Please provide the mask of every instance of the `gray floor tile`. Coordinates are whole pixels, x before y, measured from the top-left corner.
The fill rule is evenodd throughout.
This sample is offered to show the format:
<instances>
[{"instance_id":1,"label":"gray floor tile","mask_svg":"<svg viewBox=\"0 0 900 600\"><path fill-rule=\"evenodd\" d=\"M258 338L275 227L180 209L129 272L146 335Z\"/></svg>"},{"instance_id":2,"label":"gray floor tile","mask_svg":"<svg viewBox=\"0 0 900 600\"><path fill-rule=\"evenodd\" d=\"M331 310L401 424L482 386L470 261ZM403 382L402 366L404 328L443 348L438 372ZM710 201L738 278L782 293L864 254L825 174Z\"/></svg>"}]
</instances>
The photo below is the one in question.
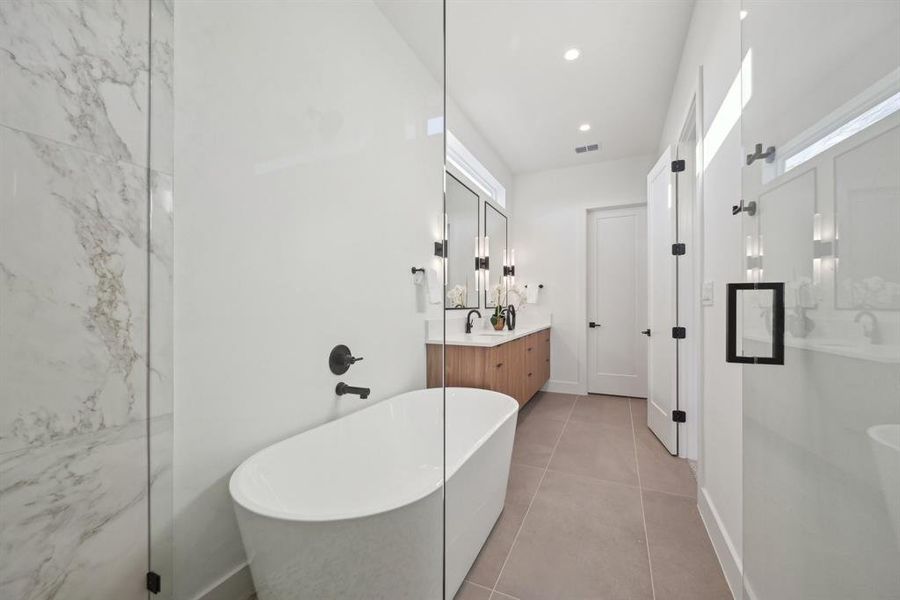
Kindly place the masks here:
<instances>
[{"instance_id":1,"label":"gray floor tile","mask_svg":"<svg viewBox=\"0 0 900 600\"><path fill-rule=\"evenodd\" d=\"M522 412L524 418L546 418L564 421L568 419L573 406L578 398L576 395L547 392L538 392L534 397L524 408Z\"/></svg>"},{"instance_id":2,"label":"gray floor tile","mask_svg":"<svg viewBox=\"0 0 900 600\"><path fill-rule=\"evenodd\" d=\"M472 583L464 581L454 598L454 600L490 600L492 594L492 590L472 584Z\"/></svg>"},{"instance_id":3,"label":"gray floor tile","mask_svg":"<svg viewBox=\"0 0 900 600\"><path fill-rule=\"evenodd\" d=\"M699 515L695 499L650 491L643 491L644 507L656 596L656 600L730 600L732 597L711 544Z\"/></svg>"},{"instance_id":4,"label":"gray floor tile","mask_svg":"<svg viewBox=\"0 0 900 600\"><path fill-rule=\"evenodd\" d=\"M633 424L635 428L647 426L647 399L631 398L630 402Z\"/></svg>"},{"instance_id":5,"label":"gray floor tile","mask_svg":"<svg viewBox=\"0 0 900 600\"><path fill-rule=\"evenodd\" d=\"M574 421L583 421L628 428L632 428L632 421L628 398L599 395L579 396L570 418Z\"/></svg>"},{"instance_id":6,"label":"gray floor tile","mask_svg":"<svg viewBox=\"0 0 900 600\"><path fill-rule=\"evenodd\" d=\"M687 460L671 456L651 431L645 426L637 426L635 432L638 465L640 470L641 486L645 489L667 492L692 497L696 497L697 484Z\"/></svg>"},{"instance_id":7,"label":"gray floor tile","mask_svg":"<svg viewBox=\"0 0 900 600\"><path fill-rule=\"evenodd\" d=\"M548 464L554 447L565 424L564 422L553 419L533 418L529 416L518 423L512 457L513 463L529 465L544 468Z\"/></svg>"},{"instance_id":8,"label":"gray floor tile","mask_svg":"<svg viewBox=\"0 0 900 600\"><path fill-rule=\"evenodd\" d=\"M495 583L528 507L535 493L543 473L542 469L513 464L510 469L510 476L504 510L466 577L469 581L492 588Z\"/></svg>"},{"instance_id":9,"label":"gray floor tile","mask_svg":"<svg viewBox=\"0 0 900 600\"><path fill-rule=\"evenodd\" d=\"M628 599L650 599L652 595L645 537L638 489L622 485L559 473L548 472L532 504L496 589L524 600L581 598Z\"/></svg>"},{"instance_id":10,"label":"gray floor tile","mask_svg":"<svg viewBox=\"0 0 900 600\"><path fill-rule=\"evenodd\" d=\"M632 430L624 428L576 421L569 421L554 454L549 469L637 486L638 482Z\"/></svg>"}]
</instances>

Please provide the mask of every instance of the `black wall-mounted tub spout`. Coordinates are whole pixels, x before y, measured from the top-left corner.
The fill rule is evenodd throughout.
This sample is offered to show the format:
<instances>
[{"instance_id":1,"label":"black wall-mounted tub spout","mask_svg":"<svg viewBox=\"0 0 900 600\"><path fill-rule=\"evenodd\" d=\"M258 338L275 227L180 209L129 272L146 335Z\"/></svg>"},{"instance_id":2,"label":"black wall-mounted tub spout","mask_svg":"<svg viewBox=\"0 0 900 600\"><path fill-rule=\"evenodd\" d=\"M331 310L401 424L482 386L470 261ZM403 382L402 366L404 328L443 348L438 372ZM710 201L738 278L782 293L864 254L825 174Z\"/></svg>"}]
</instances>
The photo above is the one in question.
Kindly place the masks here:
<instances>
[{"instance_id":1,"label":"black wall-mounted tub spout","mask_svg":"<svg viewBox=\"0 0 900 600\"><path fill-rule=\"evenodd\" d=\"M481 313L477 310L474 309L469 311L466 318L465 333L470 334L472 330L472 326L473 326L471 318L473 314L477 314L478 318L482 318Z\"/></svg>"},{"instance_id":2,"label":"black wall-mounted tub spout","mask_svg":"<svg viewBox=\"0 0 900 600\"><path fill-rule=\"evenodd\" d=\"M347 394L351 394L358 395L362 399L366 399L369 395L371 391L370 388L366 388L350 386L343 382L341 382L336 385L335 391L338 396L341 396Z\"/></svg>"}]
</instances>

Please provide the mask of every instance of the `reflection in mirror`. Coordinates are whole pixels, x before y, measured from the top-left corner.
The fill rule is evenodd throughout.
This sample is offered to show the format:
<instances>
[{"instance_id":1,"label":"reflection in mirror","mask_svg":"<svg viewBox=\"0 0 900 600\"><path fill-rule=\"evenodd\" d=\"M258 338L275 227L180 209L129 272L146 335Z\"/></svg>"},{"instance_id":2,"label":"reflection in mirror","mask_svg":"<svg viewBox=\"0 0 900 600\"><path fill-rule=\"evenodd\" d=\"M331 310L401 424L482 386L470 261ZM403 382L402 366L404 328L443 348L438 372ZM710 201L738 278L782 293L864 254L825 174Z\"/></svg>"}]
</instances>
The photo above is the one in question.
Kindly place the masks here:
<instances>
[{"instance_id":1,"label":"reflection in mirror","mask_svg":"<svg viewBox=\"0 0 900 600\"><path fill-rule=\"evenodd\" d=\"M900 229L900 174L894 162L900 143L900 124L837 157L835 163L836 220L839 243L837 250L841 259L836 264L836 306L840 309L861 309L900 310L900 263L896 259L900 254L900 238L897 234Z\"/></svg>"},{"instance_id":2,"label":"reflection in mirror","mask_svg":"<svg viewBox=\"0 0 900 600\"><path fill-rule=\"evenodd\" d=\"M485 274L485 307L491 308L496 306L496 301L505 282L503 271L504 259L508 247L507 234L507 217L500 212L489 203L485 203L484 243L485 253L489 260L487 270Z\"/></svg>"},{"instance_id":3,"label":"reflection in mirror","mask_svg":"<svg viewBox=\"0 0 900 600\"><path fill-rule=\"evenodd\" d=\"M447 172L446 194L447 232L447 256L446 273L447 281L445 303L445 309L463 309L478 308L478 284L474 258L477 254L479 223L479 197L475 192L451 174Z\"/></svg>"}]
</instances>

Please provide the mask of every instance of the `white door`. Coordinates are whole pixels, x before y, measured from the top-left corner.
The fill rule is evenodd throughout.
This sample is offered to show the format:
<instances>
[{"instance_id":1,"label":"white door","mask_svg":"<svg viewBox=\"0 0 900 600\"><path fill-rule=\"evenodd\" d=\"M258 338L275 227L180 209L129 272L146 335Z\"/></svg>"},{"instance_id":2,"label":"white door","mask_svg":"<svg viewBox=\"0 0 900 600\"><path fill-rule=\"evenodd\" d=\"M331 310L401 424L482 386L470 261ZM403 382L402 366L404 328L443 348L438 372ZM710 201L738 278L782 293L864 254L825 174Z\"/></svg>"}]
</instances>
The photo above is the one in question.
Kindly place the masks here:
<instances>
[{"instance_id":1,"label":"white door","mask_svg":"<svg viewBox=\"0 0 900 600\"><path fill-rule=\"evenodd\" d=\"M588 266L588 323L589 365L588 392L593 393L639 397L647 396L647 355L646 342L640 331L646 327L646 207L595 210L589 213Z\"/></svg>"},{"instance_id":2,"label":"white door","mask_svg":"<svg viewBox=\"0 0 900 600\"><path fill-rule=\"evenodd\" d=\"M672 246L676 241L676 198L675 175L672 171L673 150L668 147L649 174L647 182L648 292L648 325L650 329L648 359L648 426L673 456L678 454L678 436L677 425L673 420L673 411L677 409L677 343L673 336L673 328L677 324L676 307L676 258L672 252Z\"/></svg>"}]
</instances>

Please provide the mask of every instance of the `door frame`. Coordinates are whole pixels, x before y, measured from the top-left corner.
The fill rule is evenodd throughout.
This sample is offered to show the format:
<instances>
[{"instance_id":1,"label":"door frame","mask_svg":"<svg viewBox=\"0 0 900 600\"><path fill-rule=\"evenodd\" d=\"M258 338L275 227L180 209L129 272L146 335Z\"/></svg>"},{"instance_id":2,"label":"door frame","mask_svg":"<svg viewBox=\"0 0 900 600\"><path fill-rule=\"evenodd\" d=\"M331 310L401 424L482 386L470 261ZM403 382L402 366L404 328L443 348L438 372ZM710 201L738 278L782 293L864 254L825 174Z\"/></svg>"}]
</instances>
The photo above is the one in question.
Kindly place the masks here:
<instances>
[{"instance_id":1,"label":"door frame","mask_svg":"<svg viewBox=\"0 0 900 600\"><path fill-rule=\"evenodd\" d=\"M678 295L685 305L679 302L678 311L679 324L687 329L687 338L679 342L677 374L678 380L679 407L686 412L686 420L680 433L679 456L696 462L699 471L701 467L702 446L700 442L702 429L703 363L703 344L702 293L704 265L703 206L703 147L702 66L698 70L696 85L683 118L678 138L675 144L676 158L682 158L692 136L694 149L693 169L679 174L679 178L691 178L692 197L687 205L678 190L678 212L684 207L691 211L686 219L676 218L678 241L687 245L686 260L679 260L677 276Z\"/></svg>"},{"instance_id":2,"label":"door frame","mask_svg":"<svg viewBox=\"0 0 900 600\"><path fill-rule=\"evenodd\" d=\"M582 322L584 327L584 354L585 358L584 389L584 394L590 394L590 371L593 359L593 353L591 339L586 330L589 317L589 312L591 289L591 283L593 276L590 252L591 246L591 214L624 210L644 210L646 216L647 205L646 201L642 203L633 203L617 205L610 205L587 208L584 213L585 225L584 231L585 235L584 252L585 262L583 294L584 305L582 312ZM646 243L645 248L645 277L647 276L646 261ZM649 376L645 369L645 379ZM647 287L645 281L645 297Z\"/></svg>"}]
</instances>

